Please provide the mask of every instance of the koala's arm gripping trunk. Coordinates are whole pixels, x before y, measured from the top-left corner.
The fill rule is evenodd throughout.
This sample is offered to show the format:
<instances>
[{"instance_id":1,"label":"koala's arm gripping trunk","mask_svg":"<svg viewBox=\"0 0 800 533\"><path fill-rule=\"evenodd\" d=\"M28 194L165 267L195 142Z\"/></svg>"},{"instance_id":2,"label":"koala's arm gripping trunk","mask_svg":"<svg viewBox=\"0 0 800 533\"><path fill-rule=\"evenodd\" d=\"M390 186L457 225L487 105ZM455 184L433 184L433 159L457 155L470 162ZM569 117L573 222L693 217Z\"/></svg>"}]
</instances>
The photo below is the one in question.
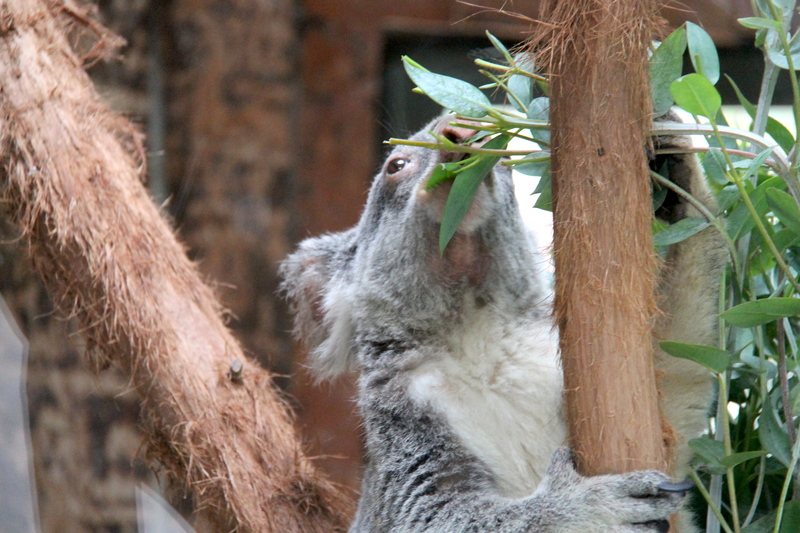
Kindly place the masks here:
<instances>
[{"instance_id":1,"label":"koala's arm gripping trunk","mask_svg":"<svg viewBox=\"0 0 800 533\"><path fill-rule=\"evenodd\" d=\"M248 362L221 319L219 306L140 182L144 150L139 137L128 121L110 112L98 97L64 33L71 23L77 36L99 31L101 45L106 31L87 20L83 12L69 1L9 0L0 3L0 164L3 180L2 198L8 213L21 227L34 261L58 307L78 317L96 362L113 361L128 373L143 402L143 417L149 438L148 457L158 462L174 482L193 491L198 509L219 531L258 532L324 532L345 530L350 504L322 477L303 454L288 411L273 390L269 373ZM240 381L225 376L235 358L245 363Z\"/></svg>"},{"instance_id":2,"label":"koala's arm gripping trunk","mask_svg":"<svg viewBox=\"0 0 800 533\"><path fill-rule=\"evenodd\" d=\"M542 36L547 46L539 62L549 63L550 75L554 193L554 242L556 273L556 316L560 332L570 439L582 471L588 475L650 468L665 469L665 454L651 342L656 269L650 228L652 216L650 185L645 149L651 114L647 75L647 48L650 43L655 6L648 0L597 0L569 2L546 1L541 15L555 29Z\"/></svg>"}]
</instances>

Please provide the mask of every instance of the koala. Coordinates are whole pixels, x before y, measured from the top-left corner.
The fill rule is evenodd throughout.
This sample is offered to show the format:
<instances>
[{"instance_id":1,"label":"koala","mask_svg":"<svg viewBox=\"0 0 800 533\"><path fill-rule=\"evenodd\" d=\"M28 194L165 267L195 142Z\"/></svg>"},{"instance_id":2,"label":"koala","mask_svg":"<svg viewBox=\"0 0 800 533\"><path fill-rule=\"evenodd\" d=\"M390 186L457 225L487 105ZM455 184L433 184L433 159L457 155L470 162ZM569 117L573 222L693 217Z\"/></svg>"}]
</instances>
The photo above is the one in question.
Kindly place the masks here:
<instances>
[{"instance_id":1,"label":"koala","mask_svg":"<svg viewBox=\"0 0 800 533\"><path fill-rule=\"evenodd\" d=\"M402 145L392 151L374 181L361 220L351 230L308 239L282 263L283 286L295 317L295 332L310 348L311 365L321 379L333 378L351 369L359 369L358 406L363 417L367 461L359 505L351 532L639 533L668 531L667 517L677 510L685 493L666 490L670 478L656 470L585 478L575 471L569 450L564 447L567 433L562 407L563 379L558 357L558 341L551 315L552 291L543 267L547 260L521 220L509 167L498 164L482 183L464 219L442 256L438 250L438 234L450 183L427 190L425 184L436 166L464 155ZM714 339L718 279L724 256L712 228L671 247L663 265L660 285L662 314L654 338L706 344ZM697 364L658 354L665 415L684 439L702 433L711 395L711 376ZM713 200L694 155L669 155L654 162L660 166L666 161L675 182L713 209ZM432 142L431 131L462 144L476 132L453 124L452 115L436 119L411 139ZM678 195L668 196L658 212L671 221L699 214ZM656 146L684 146L686 139L655 139Z\"/></svg>"}]
</instances>

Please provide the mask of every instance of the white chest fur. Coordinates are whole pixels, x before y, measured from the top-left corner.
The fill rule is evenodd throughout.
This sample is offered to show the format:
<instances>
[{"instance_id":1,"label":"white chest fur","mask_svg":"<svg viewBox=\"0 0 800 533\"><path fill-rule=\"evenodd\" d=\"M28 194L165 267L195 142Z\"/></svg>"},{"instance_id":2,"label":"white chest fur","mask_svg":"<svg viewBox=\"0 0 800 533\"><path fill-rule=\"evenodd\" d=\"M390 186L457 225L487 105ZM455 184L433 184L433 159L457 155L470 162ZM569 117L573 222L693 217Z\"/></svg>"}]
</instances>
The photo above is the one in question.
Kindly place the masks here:
<instances>
[{"instance_id":1,"label":"white chest fur","mask_svg":"<svg viewBox=\"0 0 800 533\"><path fill-rule=\"evenodd\" d=\"M564 443L567 431L561 413L562 389L562 375L557 358L557 337L549 321L526 322L501 316L489 308L470 313L471 317L448 340L448 346L433 358L410 371L409 393L414 400L427 405L444 416L465 447L483 461L494 474L500 492L507 497L523 497L533 493L545 472L553 450Z\"/></svg>"}]
</instances>

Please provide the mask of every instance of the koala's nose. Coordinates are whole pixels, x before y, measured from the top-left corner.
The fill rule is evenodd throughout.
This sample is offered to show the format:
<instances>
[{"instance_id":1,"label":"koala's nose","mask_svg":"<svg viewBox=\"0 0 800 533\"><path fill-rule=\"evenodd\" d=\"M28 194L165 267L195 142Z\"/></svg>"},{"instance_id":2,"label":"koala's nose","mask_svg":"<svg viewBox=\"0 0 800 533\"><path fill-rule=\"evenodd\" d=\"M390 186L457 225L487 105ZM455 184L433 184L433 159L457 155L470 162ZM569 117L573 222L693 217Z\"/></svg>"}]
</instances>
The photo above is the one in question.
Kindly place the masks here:
<instances>
[{"instance_id":1,"label":"koala's nose","mask_svg":"<svg viewBox=\"0 0 800 533\"><path fill-rule=\"evenodd\" d=\"M454 115L448 115L443 117L434 131L439 135L457 144L462 144L471 137L477 133L477 130L469 127L469 123L464 121L459 121L456 124L456 119Z\"/></svg>"},{"instance_id":2,"label":"koala's nose","mask_svg":"<svg viewBox=\"0 0 800 533\"><path fill-rule=\"evenodd\" d=\"M461 121L455 123L456 119L452 114L443 118L436 129L434 130L436 134L447 139L455 144L464 144L479 131L470 127L468 122ZM454 161L466 156L467 154L457 152L443 153L444 160ZM475 145L483 144L484 141L478 141Z\"/></svg>"}]
</instances>

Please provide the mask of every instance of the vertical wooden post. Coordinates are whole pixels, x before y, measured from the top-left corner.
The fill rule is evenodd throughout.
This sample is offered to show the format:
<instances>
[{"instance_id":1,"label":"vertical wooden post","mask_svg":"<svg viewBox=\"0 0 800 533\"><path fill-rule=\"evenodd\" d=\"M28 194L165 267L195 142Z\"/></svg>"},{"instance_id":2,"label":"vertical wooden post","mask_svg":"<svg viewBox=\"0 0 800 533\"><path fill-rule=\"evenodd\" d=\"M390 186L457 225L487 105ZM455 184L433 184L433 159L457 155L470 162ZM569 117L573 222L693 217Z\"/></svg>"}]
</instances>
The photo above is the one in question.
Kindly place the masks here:
<instances>
[{"instance_id":1,"label":"vertical wooden post","mask_svg":"<svg viewBox=\"0 0 800 533\"><path fill-rule=\"evenodd\" d=\"M543 19L552 25L544 57L550 62L554 195L554 242L556 269L556 315L560 331L570 438L581 470L589 475L666 467L651 344L652 319L655 309L655 267L650 226L652 216L650 186L645 150L651 110L647 78L647 48L651 38L654 3L640 0L581 0L573 2L549 2L543 6Z\"/></svg>"}]
</instances>

